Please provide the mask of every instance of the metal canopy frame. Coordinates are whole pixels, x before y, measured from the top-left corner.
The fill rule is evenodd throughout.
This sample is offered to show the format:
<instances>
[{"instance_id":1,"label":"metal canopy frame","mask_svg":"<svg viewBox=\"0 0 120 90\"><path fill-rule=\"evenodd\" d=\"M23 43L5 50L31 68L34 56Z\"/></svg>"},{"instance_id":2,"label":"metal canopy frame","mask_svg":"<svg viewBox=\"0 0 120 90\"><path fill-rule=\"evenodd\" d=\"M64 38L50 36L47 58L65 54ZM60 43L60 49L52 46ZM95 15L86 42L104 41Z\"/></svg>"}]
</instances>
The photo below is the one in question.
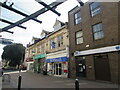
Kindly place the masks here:
<instances>
[{"instance_id":1,"label":"metal canopy frame","mask_svg":"<svg viewBox=\"0 0 120 90\"><path fill-rule=\"evenodd\" d=\"M26 17L14 23L10 21L8 21L4 19L0 19L0 21L4 22L2 23L6 23L11 24L7 26L2 28L1 30L0 28L0 32L8 32L13 34L13 32L8 30L16 26L17 26L21 28L25 29L27 28L21 25L22 24L27 21L31 19L39 23L41 23L43 22L38 20L35 18L42 14L50 10L54 13L58 15L59 17L61 14L55 10L56 7L66 1L68 0L62 0L62 2L57 1L59 2L54 2L48 5L42 1L40 0L41 1L35 0L36 1L40 4L44 6L45 7L41 9L30 15L28 15L24 13L13 8L12 9L13 2L10 6L6 5L6 2L2 3L0 1L0 6L1 6L7 9L16 13L20 15L24 16Z\"/></svg>"}]
</instances>

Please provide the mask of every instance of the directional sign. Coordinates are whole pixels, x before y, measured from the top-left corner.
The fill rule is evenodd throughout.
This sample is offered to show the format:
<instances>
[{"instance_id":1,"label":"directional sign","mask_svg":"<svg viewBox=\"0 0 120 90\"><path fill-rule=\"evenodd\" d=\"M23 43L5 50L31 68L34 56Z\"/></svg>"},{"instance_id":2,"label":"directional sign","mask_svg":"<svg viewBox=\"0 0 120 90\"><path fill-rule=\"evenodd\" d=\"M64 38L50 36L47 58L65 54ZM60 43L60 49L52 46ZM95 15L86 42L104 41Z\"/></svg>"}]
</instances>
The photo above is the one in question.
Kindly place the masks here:
<instances>
[{"instance_id":1,"label":"directional sign","mask_svg":"<svg viewBox=\"0 0 120 90\"><path fill-rule=\"evenodd\" d=\"M4 38L0 38L0 44L9 45L13 43L12 41L14 40Z\"/></svg>"}]
</instances>

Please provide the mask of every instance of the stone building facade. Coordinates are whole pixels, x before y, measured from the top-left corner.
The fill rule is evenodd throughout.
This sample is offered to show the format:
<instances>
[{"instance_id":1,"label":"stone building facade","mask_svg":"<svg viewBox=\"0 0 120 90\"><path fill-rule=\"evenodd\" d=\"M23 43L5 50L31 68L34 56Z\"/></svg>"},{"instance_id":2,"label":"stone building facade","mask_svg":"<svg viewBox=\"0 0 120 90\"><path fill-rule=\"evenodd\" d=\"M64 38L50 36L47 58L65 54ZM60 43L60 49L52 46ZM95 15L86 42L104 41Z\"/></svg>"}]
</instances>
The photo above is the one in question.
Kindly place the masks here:
<instances>
[{"instance_id":1,"label":"stone building facade","mask_svg":"<svg viewBox=\"0 0 120 90\"><path fill-rule=\"evenodd\" d=\"M32 56L34 60L34 72L43 73L44 75L44 73L55 76L60 76L67 77L68 73L68 62L69 52L68 54L69 50L69 39L67 25L68 27L67 23L64 23L58 20L57 19L53 27L54 29L54 31L53 32L49 32L44 30L41 32L41 38L40 38L34 42L35 43L29 45L28 49L29 55L29 57Z\"/></svg>"}]
</instances>

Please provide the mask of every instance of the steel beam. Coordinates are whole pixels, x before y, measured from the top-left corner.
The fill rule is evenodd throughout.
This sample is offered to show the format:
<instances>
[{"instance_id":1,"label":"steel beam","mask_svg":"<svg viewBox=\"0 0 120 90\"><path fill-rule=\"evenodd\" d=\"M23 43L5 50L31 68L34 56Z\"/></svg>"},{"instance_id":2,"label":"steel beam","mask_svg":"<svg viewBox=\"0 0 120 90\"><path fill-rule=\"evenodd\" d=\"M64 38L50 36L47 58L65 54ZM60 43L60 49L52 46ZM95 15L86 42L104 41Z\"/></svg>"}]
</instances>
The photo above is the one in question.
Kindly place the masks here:
<instances>
[{"instance_id":1,"label":"steel beam","mask_svg":"<svg viewBox=\"0 0 120 90\"><path fill-rule=\"evenodd\" d=\"M1 4L2 6L3 7L14 12L26 17L30 16L26 14L13 8L9 6L8 6L5 4L0 2L0 6ZM39 23L42 23L42 21L40 21L34 18L31 19Z\"/></svg>"},{"instance_id":2,"label":"steel beam","mask_svg":"<svg viewBox=\"0 0 120 90\"><path fill-rule=\"evenodd\" d=\"M51 9L50 10L59 16L62 15L60 13L55 10L56 9L51 8L50 7L50 6L45 3L41 1L39 2L36 0L34 1L36 1L40 4L47 8L48 10L49 8Z\"/></svg>"},{"instance_id":3,"label":"steel beam","mask_svg":"<svg viewBox=\"0 0 120 90\"><path fill-rule=\"evenodd\" d=\"M67 0L62 1L64 2L54 2L48 6L53 6L51 7L46 10L46 8L43 8L32 14L27 17L22 19L18 21L12 25L10 25L6 27L3 28L2 31L6 31L12 28L25 22L33 18L35 18L44 13L48 11L48 10L52 10L51 9L56 7L66 1Z\"/></svg>"},{"instance_id":4,"label":"steel beam","mask_svg":"<svg viewBox=\"0 0 120 90\"><path fill-rule=\"evenodd\" d=\"M10 24L15 24L11 22L4 19L0 19L1 22L2 20L2 22ZM25 29L27 28L21 25L16 25L21 28Z\"/></svg>"},{"instance_id":5,"label":"steel beam","mask_svg":"<svg viewBox=\"0 0 120 90\"><path fill-rule=\"evenodd\" d=\"M11 33L13 34L14 32L6 30L4 31L1 29L0 30L0 34L2 32L6 32Z\"/></svg>"}]
</instances>

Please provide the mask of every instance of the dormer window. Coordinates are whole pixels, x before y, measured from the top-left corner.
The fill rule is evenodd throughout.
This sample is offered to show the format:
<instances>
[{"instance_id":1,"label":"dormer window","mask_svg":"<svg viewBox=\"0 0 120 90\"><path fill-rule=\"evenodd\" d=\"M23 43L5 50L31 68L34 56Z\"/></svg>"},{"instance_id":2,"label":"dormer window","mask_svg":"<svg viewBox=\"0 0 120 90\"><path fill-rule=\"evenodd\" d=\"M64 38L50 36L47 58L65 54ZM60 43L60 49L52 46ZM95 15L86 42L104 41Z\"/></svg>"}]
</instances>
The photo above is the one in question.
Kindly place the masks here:
<instances>
[{"instance_id":1,"label":"dormer window","mask_svg":"<svg viewBox=\"0 0 120 90\"><path fill-rule=\"evenodd\" d=\"M41 36L41 39L45 37L45 33L44 32Z\"/></svg>"},{"instance_id":2,"label":"dormer window","mask_svg":"<svg viewBox=\"0 0 120 90\"><path fill-rule=\"evenodd\" d=\"M55 26L54 25L54 29L55 31L60 29L61 27L61 25L59 24Z\"/></svg>"},{"instance_id":3,"label":"dormer window","mask_svg":"<svg viewBox=\"0 0 120 90\"><path fill-rule=\"evenodd\" d=\"M53 24L54 31L56 31L60 29L61 27L65 25L64 23L56 19L56 21L54 25Z\"/></svg>"}]
</instances>

